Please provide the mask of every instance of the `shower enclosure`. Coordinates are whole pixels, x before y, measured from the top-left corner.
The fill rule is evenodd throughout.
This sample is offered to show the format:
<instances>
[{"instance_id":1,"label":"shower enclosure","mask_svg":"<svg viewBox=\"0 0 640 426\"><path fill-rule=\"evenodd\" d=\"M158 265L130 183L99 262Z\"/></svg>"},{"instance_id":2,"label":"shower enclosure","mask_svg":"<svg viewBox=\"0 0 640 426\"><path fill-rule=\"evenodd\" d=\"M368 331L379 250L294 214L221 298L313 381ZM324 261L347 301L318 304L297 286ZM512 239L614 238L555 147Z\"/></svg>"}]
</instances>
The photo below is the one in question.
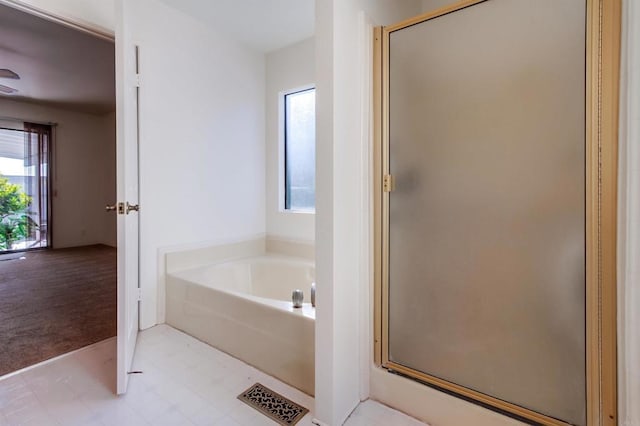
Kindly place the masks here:
<instances>
[{"instance_id":1,"label":"shower enclosure","mask_svg":"<svg viewBox=\"0 0 640 426\"><path fill-rule=\"evenodd\" d=\"M571 0L489 0L464 2L376 31L379 91L378 227L377 358L382 366L486 405L541 424L560 425L615 424L615 329L610 326L615 317L615 281L610 281L616 258L602 248L615 246L614 219L604 203L615 199L615 164L607 155L615 152L615 139L607 139L603 101L610 46L605 46L608 13L598 1Z\"/></svg>"}]
</instances>

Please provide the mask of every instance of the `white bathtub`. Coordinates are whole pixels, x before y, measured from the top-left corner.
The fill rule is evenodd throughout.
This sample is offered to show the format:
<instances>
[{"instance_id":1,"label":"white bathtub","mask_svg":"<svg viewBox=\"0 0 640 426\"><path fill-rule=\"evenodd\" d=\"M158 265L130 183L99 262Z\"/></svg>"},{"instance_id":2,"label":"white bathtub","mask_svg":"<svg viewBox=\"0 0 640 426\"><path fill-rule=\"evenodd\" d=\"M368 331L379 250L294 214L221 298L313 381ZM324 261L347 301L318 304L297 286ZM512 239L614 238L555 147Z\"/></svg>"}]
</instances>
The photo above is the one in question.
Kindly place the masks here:
<instances>
[{"instance_id":1,"label":"white bathtub","mask_svg":"<svg viewBox=\"0 0 640 426\"><path fill-rule=\"evenodd\" d=\"M278 255L265 255L181 271L167 273L166 304L166 323L181 330L270 374L310 395L314 395L314 336L315 310L310 303L310 284L315 281L315 267L312 261ZM305 298L302 308L293 309L290 295L295 288L303 290Z\"/></svg>"}]
</instances>

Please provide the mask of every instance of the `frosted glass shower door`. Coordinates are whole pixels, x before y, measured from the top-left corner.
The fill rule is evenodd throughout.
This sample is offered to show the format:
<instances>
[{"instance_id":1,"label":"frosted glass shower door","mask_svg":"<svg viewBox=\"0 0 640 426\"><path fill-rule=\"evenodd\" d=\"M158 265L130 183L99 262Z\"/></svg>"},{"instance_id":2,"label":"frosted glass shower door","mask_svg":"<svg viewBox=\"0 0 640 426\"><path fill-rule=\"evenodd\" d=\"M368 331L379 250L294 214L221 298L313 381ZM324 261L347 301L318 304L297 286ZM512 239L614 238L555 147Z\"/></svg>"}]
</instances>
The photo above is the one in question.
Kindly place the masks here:
<instances>
[{"instance_id":1,"label":"frosted glass shower door","mask_svg":"<svg viewBox=\"0 0 640 426\"><path fill-rule=\"evenodd\" d=\"M395 183L388 200L388 361L571 424L586 425L585 332L585 37L586 3L580 0L490 0L391 32L388 41L388 171Z\"/></svg>"}]
</instances>

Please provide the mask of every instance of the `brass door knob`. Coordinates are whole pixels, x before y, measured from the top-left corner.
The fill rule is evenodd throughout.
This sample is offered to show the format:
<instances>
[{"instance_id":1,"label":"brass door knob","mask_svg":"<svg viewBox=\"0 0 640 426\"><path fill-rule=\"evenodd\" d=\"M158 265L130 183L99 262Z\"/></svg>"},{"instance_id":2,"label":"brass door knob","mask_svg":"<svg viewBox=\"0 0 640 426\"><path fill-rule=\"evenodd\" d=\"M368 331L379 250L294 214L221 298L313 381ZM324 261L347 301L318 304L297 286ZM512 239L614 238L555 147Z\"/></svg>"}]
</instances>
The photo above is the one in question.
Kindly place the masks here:
<instances>
[{"instance_id":1,"label":"brass door knob","mask_svg":"<svg viewBox=\"0 0 640 426\"><path fill-rule=\"evenodd\" d=\"M140 212L139 211L139 204L133 205L128 202L126 204L126 214L128 214L132 211Z\"/></svg>"},{"instance_id":2,"label":"brass door knob","mask_svg":"<svg viewBox=\"0 0 640 426\"><path fill-rule=\"evenodd\" d=\"M105 208L106 211L108 212L112 211L116 211L117 207L117 204L113 204L115 205L107 205Z\"/></svg>"}]
</instances>

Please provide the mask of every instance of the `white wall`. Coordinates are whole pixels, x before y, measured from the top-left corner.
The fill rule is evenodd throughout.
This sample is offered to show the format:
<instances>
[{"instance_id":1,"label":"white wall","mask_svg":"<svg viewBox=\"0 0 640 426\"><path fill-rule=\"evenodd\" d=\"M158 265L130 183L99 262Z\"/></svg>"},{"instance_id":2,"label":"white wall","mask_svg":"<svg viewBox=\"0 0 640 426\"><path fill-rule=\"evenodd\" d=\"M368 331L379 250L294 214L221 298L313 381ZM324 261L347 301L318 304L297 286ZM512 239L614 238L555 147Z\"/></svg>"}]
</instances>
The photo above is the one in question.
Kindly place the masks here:
<instances>
[{"instance_id":1,"label":"white wall","mask_svg":"<svg viewBox=\"0 0 640 426\"><path fill-rule=\"evenodd\" d=\"M640 4L633 0L625 0L623 4L623 21L621 79L620 137L619 222L618 234L619 238L618 299L618 368L619 424L626 426L640 426L640 347L640 158Z\"/></svg>"},{"instance_id":2,"label":"white wall","mask_svg":"<svg viewBox=\"0 0 640 426\"><path fill-rule=\"evenodd\" d=\"M315 84L315 42L313 37L300 42L272 52L266 55L266 172L266 231L268 236L307 242L313 242L315 238L315 215L311 213L287 212L282 210L283 204L282 200L284 188L283 173L283 127L281 93L301 87Z\"/></svg>"},{"instance_id":3,"label":"white wall","mask_svg":"<svg viewBox=\"0 0 640 426\"><path fill-rule=\"evenodd\" d=\"M133 6L132 27L133 37L140 46L140 69L142 76L140 95L140 275L142 291L141 328L150 327L157 322L157 298L158 282L163 279L159 253L164 248L171 246L231 241L263 235L265 231L265 129L264 125L265 89L265 55L252 52L198 21L155 0L136 0Z\"/></svg>"},{"instance_id":4,"label":"white wall","mask_svg":"<svg viewBox=\"0 0 640 426\"><path fill-rule=\"evenodd\" d=\"M378 24L388 24L421 12L421 2L412 2L317 0L316 5L317 132L316 151L317 184L316 193L316 247L317 293L316 344L316 416L319 421L331 425L340 425L362 398L369 394L370 325L369 276L368 236L370 207L367 202L369 192L363 182L369 182L369 95L372 87L366 84L372 68L368 60L372 47L368 42L372 29L365 25L365 14Z\"/></svg>"},{"instance_id":5,"label":"white wall","mask_svg":"<svg viewBox=\"0 0 640 426\"><path fill-rule=\"evenodd\" d=\"M52 223L53 247L58 248L87 245L100 243L115 246L115 214L107 214L104 208L106 204L112 204L115 200L115 122L112 114L101 116L66 110L37 104L0 99L0 116L17 118L27 121L58 123L55 129L54 154L52 174Z\"/></svg>"},{"instance_id":6,"label":"white wall","mask_svg":"<svg viewBox=\"0 0 640 426\"><path fill-rule=\"evenodd\" d=\"M344 419L344 415L358 400L357 383L359 376L353 372L346 377L341 377L340 384L336 380L336 363L339 357L334 351L334 338L335 332L334 279L333 184L333 111L334 105L333 84L334 4L333 0L316 0L316 7L316 191L316 286L315 373L316 377L315 392L315 419L326 425L341 424ZM340 396L346 401L346 408L341 407L339 413L336 400L340 385L346 382L350 389ZM345 360L356 372L358 365L350 358ZM357 322L344 322L358 333ZM348 315L343 311L343 318Z\"/></svg>"}]
</instances>

